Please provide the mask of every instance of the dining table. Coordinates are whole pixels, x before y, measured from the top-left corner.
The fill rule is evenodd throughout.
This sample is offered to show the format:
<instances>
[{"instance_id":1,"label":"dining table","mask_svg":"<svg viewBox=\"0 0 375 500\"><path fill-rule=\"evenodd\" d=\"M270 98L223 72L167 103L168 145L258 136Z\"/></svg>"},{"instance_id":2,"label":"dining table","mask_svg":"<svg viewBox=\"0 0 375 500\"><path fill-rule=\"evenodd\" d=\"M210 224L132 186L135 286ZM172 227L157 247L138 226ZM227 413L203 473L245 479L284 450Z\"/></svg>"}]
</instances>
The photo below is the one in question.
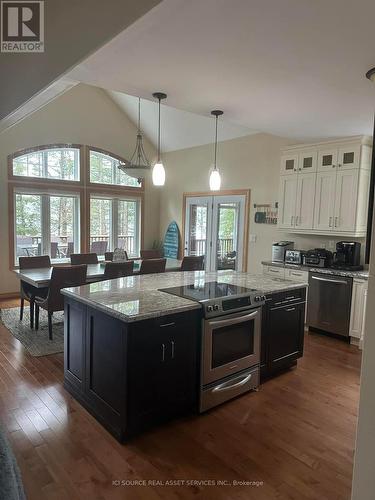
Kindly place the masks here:
<instances>
[{"instance_id":1,"label":"dining table","mask_svg":"<svg viewBox=\"0 0 375 500\"><path fill-rule=\"evenodd\" d=\"M37 288L45 288L49 286L53 267L46 268L22 269L13 270L20 280L29 284ZM87 264L87 270L86 283L94 282L103 279L105 266L106 262L103 261L96 264ZM179 271L181 266L181 260L168 258L166 260L166 272ZM135 275L139 274L139 271L142 260L134 259L134 273Z\"/></svg>"}]
</instances>

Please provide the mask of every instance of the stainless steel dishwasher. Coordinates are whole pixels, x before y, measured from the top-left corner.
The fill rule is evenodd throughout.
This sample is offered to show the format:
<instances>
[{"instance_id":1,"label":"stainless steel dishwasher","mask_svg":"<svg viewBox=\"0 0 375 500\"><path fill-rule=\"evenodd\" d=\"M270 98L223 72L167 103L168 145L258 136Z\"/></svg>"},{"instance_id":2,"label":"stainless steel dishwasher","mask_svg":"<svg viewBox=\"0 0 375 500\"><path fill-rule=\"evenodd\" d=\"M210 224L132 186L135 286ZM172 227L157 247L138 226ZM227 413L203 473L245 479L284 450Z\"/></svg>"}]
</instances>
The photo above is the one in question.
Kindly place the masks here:
<instances>
[{"instance_id":1,"label":"stainless steel dishwasher","mask_svg":"<svg viewBox=\"0 0 375 500\"><path fill-rule=\"evenodd\" d=\"M319 273L309 273L308 305L307 314L307 325L312 328L316 328L331 333L347 337L349 336L350 315L353 279L348 277L344 277Z\"/></svg>"}]
</instances>

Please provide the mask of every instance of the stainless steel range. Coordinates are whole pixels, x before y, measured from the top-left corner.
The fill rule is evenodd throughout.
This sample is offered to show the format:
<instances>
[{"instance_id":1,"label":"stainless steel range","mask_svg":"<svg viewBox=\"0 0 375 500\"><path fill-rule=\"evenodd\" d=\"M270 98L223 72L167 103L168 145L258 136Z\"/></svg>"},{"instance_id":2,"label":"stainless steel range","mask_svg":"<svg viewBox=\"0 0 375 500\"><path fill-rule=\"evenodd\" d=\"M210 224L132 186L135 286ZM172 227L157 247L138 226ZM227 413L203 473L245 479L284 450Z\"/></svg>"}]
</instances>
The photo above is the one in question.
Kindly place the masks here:
<instances>
[{"instance_id":1,"label":"stainless steel range","mask_svg":"<svg viewBox=\"0 0 375 500\"><path fill-rule=\"evenodd\" d=\"M203 314L202 327L202 349L200 411L202 412L245 392L258 387L259 381L260 344L261 322L261 307L265 302L265 296L256 290L221 282L206 282L197 280L194 284L164 289L162 291L202 303Z\"/></svg>"}]
</instances>

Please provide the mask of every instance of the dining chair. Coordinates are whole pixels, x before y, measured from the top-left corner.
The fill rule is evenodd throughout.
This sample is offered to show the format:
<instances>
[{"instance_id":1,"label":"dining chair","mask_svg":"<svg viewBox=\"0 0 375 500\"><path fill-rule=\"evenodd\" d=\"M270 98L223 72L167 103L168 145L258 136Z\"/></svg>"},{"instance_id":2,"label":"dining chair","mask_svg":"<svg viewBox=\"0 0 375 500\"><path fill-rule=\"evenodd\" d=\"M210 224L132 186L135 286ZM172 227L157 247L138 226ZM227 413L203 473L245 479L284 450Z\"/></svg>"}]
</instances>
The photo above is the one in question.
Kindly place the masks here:
<instances>
[{"instance_id":1,"label":"dining chair","mask_svg":"<svg viewBox=\"0 0 375 500\"><path fill-rule=\"evenodd\" d=\"M128 261L124 262L107 262L105 266L103 280L118 278L128 276L133 274L133 270L134 262L132 261Z\"/></svg>"},{"instance_id":2,"label":"dining chair","mask_svg":"<svg viewBox=\"0 0 375 500\"><path fill-rule=\"evenodd\" d=\"M38 288L31 285L21 280L20 283L20 295L21 299L20 316L20 321L24 320L23 319L24 307L24 301L27 300L30 304L30 328L34 328L34 301L36 294L42 295L46 296L48 291L48 287L44 288ZM43 268L51 268L51 263L50 258L47 254L42 256L19 257L19 269L21 270Z\"/></svg>"},{"instance_id":3,"label":"dining chair","mask_svg":"<svg viewBox=\"0 0 375 500\"><path fill-rule=\"evenodd\" d=\"M86 283L87 265L81 265L62 267L53 267L47 296L35 296L35 304L36 308L35 313L35 329L39 330L39 313L40 307L48 312L48 321L49 339L52 340L52 317L54 312L64 310L64 297L61 293L61 288L80 286Z\"/></svg>"},{"instance_id":4,"label":"dining chair","mask_svg":"<svg viewBox=\"0 0 375 500\"><path fill-rule=\"evenodd\" d=\"M182 261L180 270L183 271L190 271L203 270L204 266L204 256L185 256Z\"/></svg>"},{"instance_id":5,"label":"dining chair","mask_svg":"<svg viewBox=\"0 0 375 500\"><path fill-rule=\"evenodd\" d=\"M108 242L104 240L101 240L97 241L93 241L91 245L91 252L99 255L103 255L106 251L108 246Z\"/></svg>"},{"instance_id":6,"label":"dining chair","mask_svg":"<svg viewBox=\"0 0 375 500\"><path fill-rule=\"evenodd\" d=\"M162 257L161 252L161 251L153 249L154 250L140 250L140 253L141 259L145 260L146 259L159 259Z\"/></svg>"},{"instance_id":7,"label":"dining chair","mask_svg":"<svg viewBox=\"0 0 375 500\"><path fill-rule=\"evenodd\" d=\"M104 257L105 255L105 261L113 261L113 258L114 252L110 251L106 252L105 251ZM127 252L124 250L127 262L129 259Z\"/></svg>"},{"instance_id":8,"label":"dining chair","mask_svg":"<svg viewBox=\"0 0 375 500\"><path fill-rule=\"evenodd\" d=\"M70 255L71 265L90 264L97 264L98 262L98 258L96 253L73 253Z\"/></svg>"},{"instance_id":9,"label":"dining chair","mask_svg":"<svg viewBox=\"0 0 375 500\"><path fill-rule=\"evenodd\" d=\"M164 258L160 258L158 259L150 259L142 260L140 268L139 274L144 274L161 273L165 272L166 264L166 259Z\"/></svg>"}]
</instances>

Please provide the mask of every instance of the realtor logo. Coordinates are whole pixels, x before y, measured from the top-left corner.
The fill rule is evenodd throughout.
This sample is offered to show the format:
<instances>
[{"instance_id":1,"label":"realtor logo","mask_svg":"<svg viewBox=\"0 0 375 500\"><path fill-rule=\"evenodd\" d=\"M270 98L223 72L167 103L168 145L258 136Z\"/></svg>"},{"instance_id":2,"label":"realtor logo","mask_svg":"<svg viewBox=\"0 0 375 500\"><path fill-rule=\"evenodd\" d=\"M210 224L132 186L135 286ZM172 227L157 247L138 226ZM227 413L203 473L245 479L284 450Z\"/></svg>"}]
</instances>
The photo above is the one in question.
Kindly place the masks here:
<instances>
[{"instance_id":1,"label":"realtor logo","mask_svg":"<svg viewBox=\"0 0 375 500\"><path fill-rule=\"evenodd\" d=\"M22 1L8 0L3 0L1 3L1 52L25 53L30 52L44 52L44 1L36 1L26 0Z\"/></svg>"}]
</instances>

